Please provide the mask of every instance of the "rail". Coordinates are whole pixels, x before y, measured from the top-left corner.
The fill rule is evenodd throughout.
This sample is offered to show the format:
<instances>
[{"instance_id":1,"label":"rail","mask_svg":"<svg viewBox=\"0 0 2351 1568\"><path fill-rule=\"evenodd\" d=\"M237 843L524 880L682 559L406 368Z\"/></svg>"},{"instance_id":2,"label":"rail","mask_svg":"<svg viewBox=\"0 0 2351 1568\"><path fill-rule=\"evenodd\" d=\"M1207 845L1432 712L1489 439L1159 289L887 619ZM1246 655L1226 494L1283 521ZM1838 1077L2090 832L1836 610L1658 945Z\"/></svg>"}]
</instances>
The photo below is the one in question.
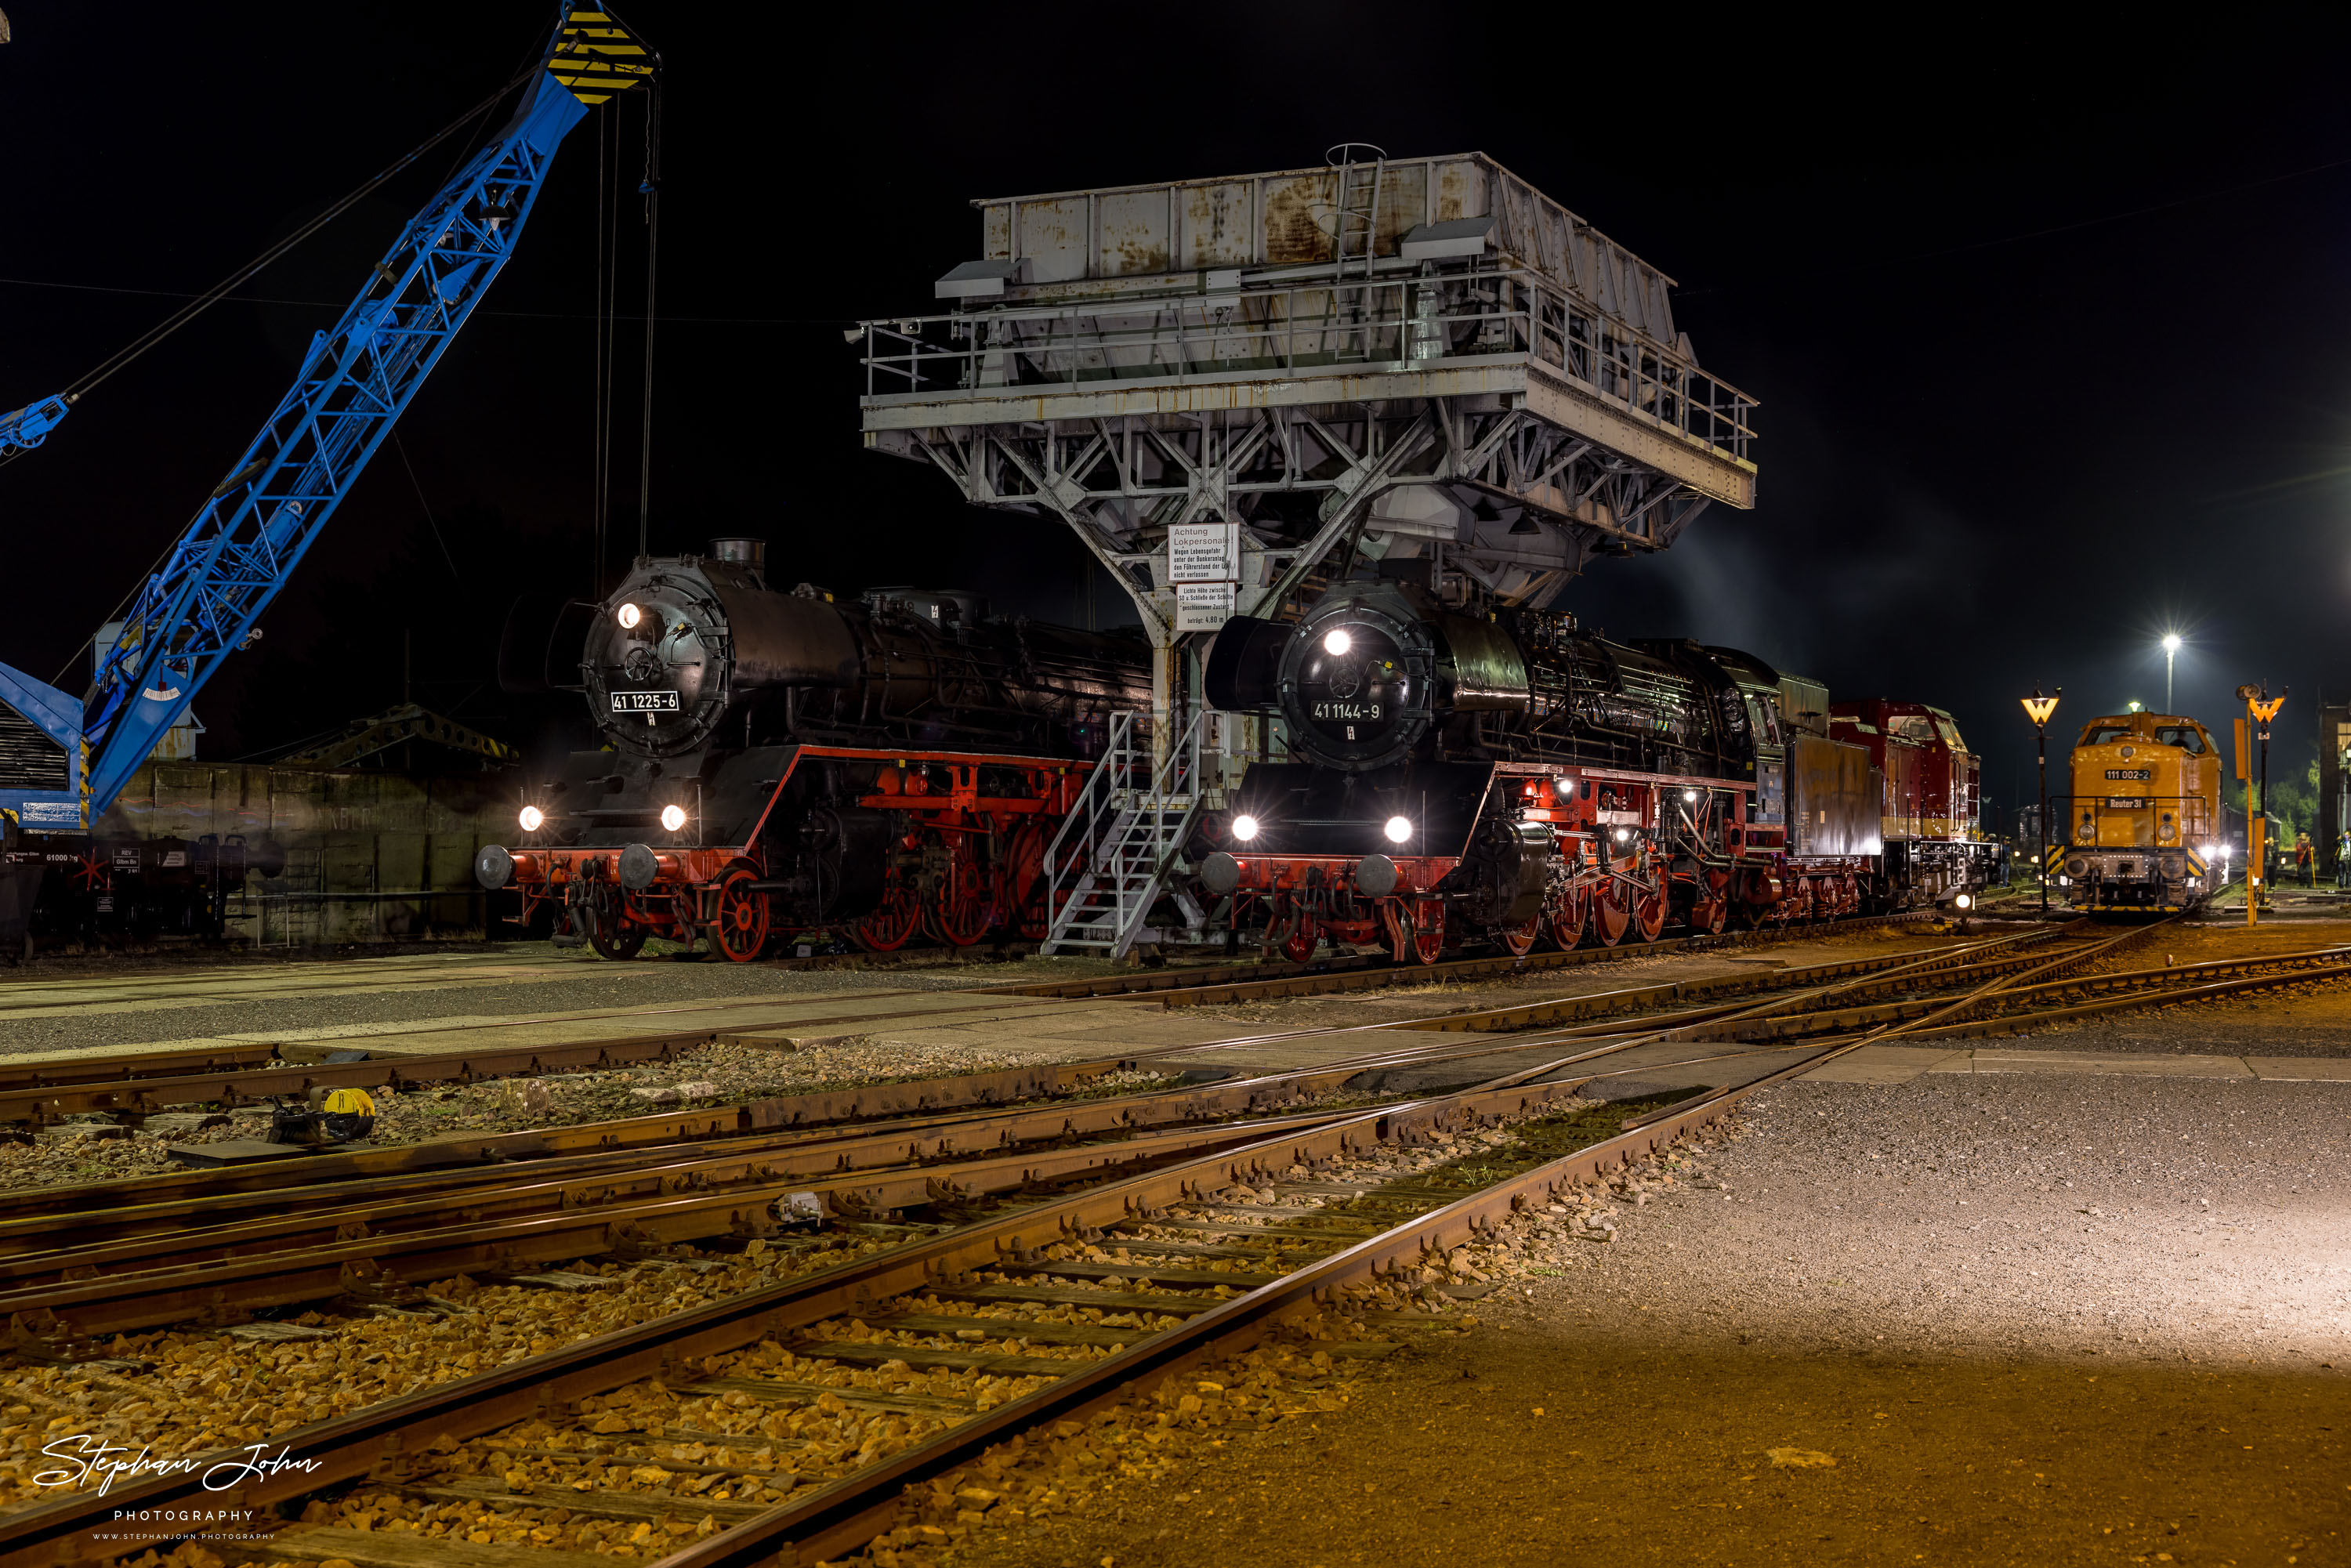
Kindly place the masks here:
<instances>
[{"instance_id":1,"label":"rail","mask_svg":"<svg viewBox=\"0 0 2351 1568\"><path fill-rule=\"evenodd\" d=\"M1749 459L1755 400L1667 348L1634 334L1593 306L1523 267L1480 262L1464 271L1424 274L1416 264L1386 261L1372 277L1337 264L1281 269L1279 277L1217 291L1134 295L863 322L867 402L993 397L1031 389L1343 370L1431 371L1509 361L1538 361L1580 388L1740 461Z\"/></svg>"}]
</instances>

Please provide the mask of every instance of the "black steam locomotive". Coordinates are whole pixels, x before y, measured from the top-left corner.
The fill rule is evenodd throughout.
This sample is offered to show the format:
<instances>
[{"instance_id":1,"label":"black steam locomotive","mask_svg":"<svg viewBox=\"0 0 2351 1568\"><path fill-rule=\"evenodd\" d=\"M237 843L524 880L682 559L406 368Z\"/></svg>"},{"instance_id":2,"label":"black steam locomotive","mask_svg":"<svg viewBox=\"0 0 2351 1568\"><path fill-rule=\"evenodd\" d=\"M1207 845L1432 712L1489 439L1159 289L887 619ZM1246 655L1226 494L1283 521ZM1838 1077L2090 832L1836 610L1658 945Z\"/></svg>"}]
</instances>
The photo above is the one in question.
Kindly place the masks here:
<instances>
[{"instance_id":1,"label":"black steam locomotive","mask_svg":"<svg viewBox=\"0 0 2351 1568\"><path fill-rule=\"evenodd\" d=\"M1981 855L1943 862L1887 848L1885 783L1869 746L1834 737L1826 689L1735 651L1684 642L1612 643L1580 628L1571 614L1520 608L1472 612L1405 580L1340 584L1294 624L1237 618L1219 632L1207 662L1206 697L1214 707L1279 713L1295 761L1253 766L1229 814L1207 825L1201 874L1211 891L1261 903L1270 943L1302 958L1324 935L1430 962L1466 937L1485 937L1517 954L1544 938L1562 946L1656 938L1670 923L1696 931L1896 907L1980 881ZM1973 841L1973 820L1946 829Z\"/></svg>"},{"instance_id":2,"label":"black steam locomotive","mask_svg":"<svg viewBox=\"0 0 2351 1568\"><path fill-rule=\"evenodd\" d=\"M691 943L705 936L726 957L748 961L784 933L834 931L870 949L896 948L920 931L950 945L971 945L996 929L1040 936L1049 917L1042 861L1117 710L1149 706L1149 649L1141 640L990 615L973 593L891 588L846 602L805 584L787 594L768 588L759 540L717 539L706 556L642 559L606 600L510 617L500 672L508 690L582 690L606 748L570 755L531 789L518 813L519 842L482 852L476 873L486 886L518 888L527 919L543 901L559 905L567 936L611 958L632 956L652 935Z\"/></svg>"}]
</instances>

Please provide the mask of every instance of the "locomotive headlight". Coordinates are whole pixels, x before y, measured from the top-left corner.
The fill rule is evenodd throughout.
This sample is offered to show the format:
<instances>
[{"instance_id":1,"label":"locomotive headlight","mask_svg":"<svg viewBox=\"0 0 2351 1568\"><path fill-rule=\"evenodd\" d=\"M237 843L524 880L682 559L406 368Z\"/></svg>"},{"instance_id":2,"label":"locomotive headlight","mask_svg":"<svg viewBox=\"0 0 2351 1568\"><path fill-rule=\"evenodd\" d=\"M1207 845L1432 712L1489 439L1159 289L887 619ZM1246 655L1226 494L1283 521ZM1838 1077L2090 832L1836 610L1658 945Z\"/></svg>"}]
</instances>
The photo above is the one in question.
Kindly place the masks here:
<instances>
[{"instance_id":1,"label":"locomotive headlight","mask_svg":"<svg viewBox=\"0 0 2351 1568\"><path fill-rule=\"evenodd\" d=\"M682 807L673 804L663 808L660 816L661 826L666 831L673 832L679 831L685 824L688 816Z\"/></svg>"},{"instance_id":2,"label":"locomotive headlight","mask_svg":"<svg viewBox=\"0 0 2351 1568\"><path fill-rule=\"evenodd\" d=\"M1962 893L1957 896L1954 902L1956 908L1963 912L1972 908L1974 901L1970 894Z\"/></svg>"},{"instance_id":3,"label":"locomotive headlight","mask_svg":"<svg viewBox=\"0 0 2351 1568\"><path fill-rule=\"evenodd\" d=\"M1686 789L1683 792L1682 799L1687 803L1694 804L1698 802L1700 797L1700 792L1694 789Z\"/></svg>"},{"instance_id":4,"label":"locomotive headlight","mask_svg":"<svg viewBox=\"0 0 2351 1568\"><path fill-rule=\"evenodd\" d=\"M1238 815L1232 820L1231 831L1234 838L1244 842L1253 841L1259 833L1259 824L1256 818L1247 815Z\"/></svg>"},{"instance_id":5,"label":"locomotive headlight","mask_svg":"<svg viewBox=\"0 0 2351 1568\"><path fill-rule=\"evenodd\" d=\"M1632 836L1631 830L1621 827L1615 830L1615 838L1617 841L1622 842L1628 841Z\"/></svg>"},{"instance_id":6,"label":"locomotive headlight","mask_svg":"<svg viewBox=\"0 0 2351 1568\"><path fill-rule=\"evenodd\" d=\"M1344 628L1336 628L1328 632L1322 641L1325 652L1334 656L1346 654L1352 647L1352 637Z\"/></svg>"},{"instance_id":7,"label":"locomotive headlight","mask_svg":"<svg viewBox=\"0 0 2351 1568\"><path fill-rule=\"evenodd\" d=\"M1384 836L1392 842L1402 844L1413 835L1413 825L1407 818L1399 815L1388 819L1384 829ZM1343 636L1343 632L1333 635Z\"/></svg>"},{"instance_id":8,"label":"locomotive headlight","mask_svg":"<svg viewBox=\"0 0 2351 1568\"><path fill-rule=\"evenodd\" d=\"M632 602L627 602L617 608L616 618L619 625L625 630L635 629L643 621L643 612L640 606Z\"/></svg>"},{"instance_id":9,"label":"locomotive headlight","mask_svg":"<svg viewBox=\"0 0 2351 1568\"><path fill-rule=\"evenodd\" d=\"M536 832L543 825L545 819L543 811L534 805L524 805L518 814L518 823L524 832Z\"/></svg>"}]
</instances>

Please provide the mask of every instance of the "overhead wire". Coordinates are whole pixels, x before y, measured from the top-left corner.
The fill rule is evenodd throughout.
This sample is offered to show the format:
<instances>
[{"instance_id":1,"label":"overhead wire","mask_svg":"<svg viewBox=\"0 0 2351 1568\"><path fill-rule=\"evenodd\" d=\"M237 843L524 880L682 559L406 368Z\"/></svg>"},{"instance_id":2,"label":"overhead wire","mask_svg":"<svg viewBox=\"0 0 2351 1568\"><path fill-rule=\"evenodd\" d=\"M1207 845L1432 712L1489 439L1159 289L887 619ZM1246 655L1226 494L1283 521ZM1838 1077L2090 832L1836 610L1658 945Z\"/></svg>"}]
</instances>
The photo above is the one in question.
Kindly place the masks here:
<instances>
[{"instance_id":1,"label":"overhead wire","mask_svg":"<svg viewBox=\"0 0 2351 1568\"><path fill-rule=\"evenodd\" d=\"M536 55L530 66L404 155L227 276L65 388L61 395L72 403L226 298L232 289L259 273L377 190L428 152L488 111L535 72L538 63Z\"/></svg>"}]
</instances>

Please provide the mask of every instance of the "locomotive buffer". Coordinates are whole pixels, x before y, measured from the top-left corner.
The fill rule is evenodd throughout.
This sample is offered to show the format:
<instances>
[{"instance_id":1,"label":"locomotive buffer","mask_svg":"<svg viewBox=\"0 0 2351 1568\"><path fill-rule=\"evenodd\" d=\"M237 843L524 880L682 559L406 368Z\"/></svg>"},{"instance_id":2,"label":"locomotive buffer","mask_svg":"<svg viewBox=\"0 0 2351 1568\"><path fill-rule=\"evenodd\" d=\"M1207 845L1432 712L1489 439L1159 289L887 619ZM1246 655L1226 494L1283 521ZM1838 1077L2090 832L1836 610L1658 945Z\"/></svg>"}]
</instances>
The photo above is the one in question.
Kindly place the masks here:
<instances>
[{"instance_id":1,"label":"locomotive buffer","mask_svg":"<svg viewBox=\"0 0 2351 1568\"><path fill-rule=\"evenodd\" d=\"M1594 556L1663 549L1708 505L1753 506L1753 400L1704 370L1671 318L1669 278L1481 153L1396 160L1351 144L1322 168L980 201L981 254L937 279L946 312L862 324L862 430L869 448L938 466L970 503L1061 517L1134 601L1155 650L1151 741L1120 762L1144 788L1106 789L1058 874L1096 891L1068 902L1056 943L1123 951L1139 934L1193 812L1220 805L1249 758L1281 749L1256 719L1203 717L1192 700L1205 637L1234 614L1276 619L1362 563L1425 560L1431 587L1466 580L1485 602L1540 609Z\"/></svg>"}]
</instances>

